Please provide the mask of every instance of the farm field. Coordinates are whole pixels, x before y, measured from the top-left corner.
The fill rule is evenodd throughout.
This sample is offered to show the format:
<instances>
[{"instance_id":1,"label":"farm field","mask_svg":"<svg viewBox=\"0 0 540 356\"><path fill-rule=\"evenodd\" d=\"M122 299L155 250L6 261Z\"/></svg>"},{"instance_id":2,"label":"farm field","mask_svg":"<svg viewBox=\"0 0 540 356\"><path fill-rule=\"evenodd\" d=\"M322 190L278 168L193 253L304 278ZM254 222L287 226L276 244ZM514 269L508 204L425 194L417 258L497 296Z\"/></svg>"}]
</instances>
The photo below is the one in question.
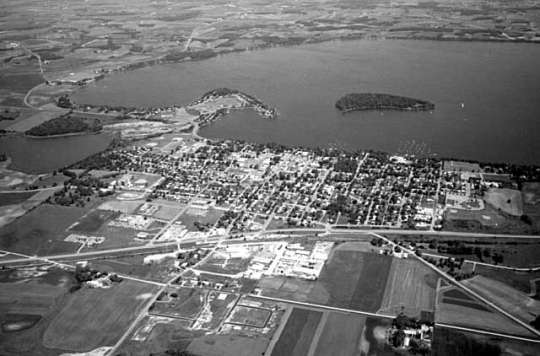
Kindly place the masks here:
<instances>
[{"instance_id":1,"label":"farm field","mask_svg":"<svg viewBox=\"0 0 540 356\"><path fill-rule=\"evenodd\" d=\"M80 245L63 241L69 234L65 230L89 211L82 208L57 206L45 204L40 206L0 229L0 249L26 254L48 255L75 252Z\"/></svg>"},{"instance_id":2,"label":"farm field","mask_svg":"<svg viewBox=\"0 0 540 356\"><path fill-rule=\"evenodd\" d=\"M192 341L187 349L190 352L196 355L213 356L225 356L223 355L245 356L262 355L268 343L268 339L266 338L242 337L241 335L227 334L215 334L213 335L206 335Z\"/></svg>"},{"instance_id":3,"label":"farm field","mask_svg":"<svg viewBox=\"0 0 540 356\"><path fill-rule=\"evenodd\" d=\"M392 321L390 319L386 319L373 317L367 317L365 323L361 336L360 345L361 355L393 356L401 355L400 353L393 350L391 346L386 341L386 332L391 325Z\"/></svg>"},{"instance_id":4,"label":"farm field","mask_svg":"<svg viewBox=\"0 0 540 356\"><path fill-rule=\"evenodd\" d=\"M512 271L514 270L496 268L482 265L476 265L475 270L475 275L480 275L505 284L510 287L527 294L532 293L531 284L532 280L540 279L540 271Z\"/></svg>"},{"instance_id":5,"label":"farm field","mask_svg":"<svg viewBox=\"0 0 540 356\"><path fill-rule=\"evenodd\" d=\"M506 355L533 356L538 355L539 344L518 340L504 338L454 330L441 327L436 327L434 333L434 339L432 353L438 356L453 356L457 355L464 356L491 356Z\"/></svg>"},{"instance_id":6,"label":"farm field","mask_svg":"<svg viewBox=\"0 0 540 356\"><path fill-rule=\"evenodd\" d=\"M31 197L36 194L35 192L21 191L23 192L5 193L0 194L0 206L3 206L20 204L24 202Z\"/></svg>"},{"instance_id":7,"label":"farm field","mask_svg":"<svg viewBox=\"0 0 540 356\"><path fill-rule=\"evenodd\" d=\"M40 341L43 333L51 321L60 309L72 277L71 273L55 267L45 269L0 270L0 323L4 330L0 331L0 355L18 356L28 355L58 356L61 352L57 350L44 348ZM40 276L29 277L35 273Z\"/></svg>"},{"instance_id":8,"label":"farm field","mask_svg":"<svg viewBox=\"0 0 540 356\"><path fill-rule=\"evenodd\" d=\"M43 343L45 347L74 351L89 351L102 346L111 346L124 332L137 315L137 313L156 290L155 286L129 280L125 280L109 289L95 289L83 288L70 296L60 312L50 324L43 337ZM64 337L69 334L69 338Z\"/></svg>"},{"instance_id":9,"label":"farm field","mask_svg":"<svg viewBox=\"0 0 540 356\"><path fill-rule=\"evenodd\" d=\"M420 317L422 311L433 313L435 307L436 297L437 275L418 261L394 258L392 261L392 265L386 288L379 313L390 315L396 315L402 311L409 316Z\"/></svg>"},{"instance_id":10,"label":"farm field","mask_svg":"<svg viewBox=\"0 0 540 356\"><path fill-rule=\"evenodd\" d=\"M534 337L534 334L505 316L464 294L460 297L452 296L448 297L447 294L456 287L445 287L438 290L437 301L437 311L435 321L438 323L447 324L465 327L477 328L483 330L506 333L528 337Z\"/></svg>"},{"instance_id":11,"label":"farm field","mask_svg":"<svg viewBox=\"0 0 540 356\"><path fill-rule=\"evenodd\" d=\"M520 191L512 189L495 189L493 188L488 190L485 194L484 198L486 203L490 204L497 209L500 209L504 212L513 216L520 217L523 213L523 201L522 196Z\"/></svg>"},{"instance_id":12,"label":"farm field","mask_svg":"<svg viewBox=\"0 0 540 356\"><path fill-rule=\"evenodd\" d=\"M303 356L308 354L315 333L321 319L323 313L319 311L298 308L294 308L279 338L272 351L271 356L281 356L285 355L290 356Z\"/></svg>"},{"instance_id":13,"label":"farm field","mask_svg":"<svg viewBox=\"0 0 540 356\"><path fill-rule=\"evenodd\" d=\"M482 296L491 301L495 304L526 322L529 323L535 319L535 316L540 315L540 301L532 299L525 294L510 287L505 284L482 276L477 275L462 282L467 286Z\"/></svg>"},{"instance_id":14,"label":"farm field","mask_svg":"<svg viewBox=\"0 0 540 356\"><path fill-rule=\"evenodd\" d=\"M327 318L318 341L315 339L316 345L314 356L326 356L330 355L337 356L356 356L360 347L360 339L366 318L362 315L354 314L330 313Z\"/></svg>"},{"instance_id":15,"label":"farm field","mask_svg":"<svg viewBox=\"0 0 540 356\"><path fill-rule=\"evenodd\" d=\"M380 308L392 264L392 257L382 255L375 253L369 253L347 250L336 250L331 258L325 265L316 283L318 287L324 288L328 294L328 300L322 299L327 296L319 292L318 288L314 288L309 296L309 301L322 304L338 307L371 312L375 312Z\"/></svg>"}]
</instances>

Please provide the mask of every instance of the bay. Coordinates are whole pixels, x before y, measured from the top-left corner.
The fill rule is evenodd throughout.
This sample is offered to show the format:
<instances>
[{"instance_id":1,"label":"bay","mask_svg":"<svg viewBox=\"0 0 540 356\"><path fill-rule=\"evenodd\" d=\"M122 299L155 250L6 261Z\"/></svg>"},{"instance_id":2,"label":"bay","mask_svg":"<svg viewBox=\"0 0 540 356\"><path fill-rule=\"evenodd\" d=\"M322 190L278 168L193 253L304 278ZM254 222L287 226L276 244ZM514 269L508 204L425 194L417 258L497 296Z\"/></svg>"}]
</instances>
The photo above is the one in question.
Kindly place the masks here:
<instances>
[{"instance_id":1,"label":"bay","mask_svg":"<svg viewBox=\"0 0 540 356\"><path fill-rule=\"evenodd\" d=\"M199 134L211 138L229 138L260 142L275 142L290 145L382 150L393 153L404 152L496 162L527 164L540 164L540 89L540 67L536 64L540 56L540 46L532 44L473 42L442 42L382 40L331 42L232 54L202 61L171 64L120 73L92 84L75 94L73 99L80 103L153 107L185 104L206 92L219 87L238 89L255 96L278 110L280 114L276 120L269 121L249 111L235 111L221 120L201 130ZM335 100L350 92L386 93L428 100L436 104L434 112L365 111L341 114L334 107Z\"/></svg>"}]
</instances>

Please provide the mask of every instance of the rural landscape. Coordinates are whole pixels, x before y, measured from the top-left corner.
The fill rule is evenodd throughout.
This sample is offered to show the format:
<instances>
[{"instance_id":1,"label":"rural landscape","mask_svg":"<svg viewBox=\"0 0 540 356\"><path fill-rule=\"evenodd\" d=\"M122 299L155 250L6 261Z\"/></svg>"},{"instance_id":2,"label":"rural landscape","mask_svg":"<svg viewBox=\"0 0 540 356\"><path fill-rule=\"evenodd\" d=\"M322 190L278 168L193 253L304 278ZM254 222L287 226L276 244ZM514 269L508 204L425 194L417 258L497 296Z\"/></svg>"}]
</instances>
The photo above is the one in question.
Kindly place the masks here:
<instances>
[{"instance_id":1,"label":"rural landscape","mask_svg":"<svg viewBox=\"0 0 540 356\"><path fill-rule=\"evenodd\" d=\"M540 42L540 3L530 0L510 2L386 1L355 2L239 1L14 1L6 0L0 12L0 356L264 356L390 356L395 355L532 356L540 354L540 166L506 162L487 162L453 157L337 147L306 147L267 142L206 138L203 130L244 112L268 124L280 121L280 110L263 95L232 87L220 87L170 106L133 106L79 101L77 94L89 85L142 68L200 62L229 54L335 41L450 41L530 44ZM365 91L330 99L345 118L352 111L403 111L403 115L437 111L440 105L423 99Z\"/></svg>"}]
</instances>

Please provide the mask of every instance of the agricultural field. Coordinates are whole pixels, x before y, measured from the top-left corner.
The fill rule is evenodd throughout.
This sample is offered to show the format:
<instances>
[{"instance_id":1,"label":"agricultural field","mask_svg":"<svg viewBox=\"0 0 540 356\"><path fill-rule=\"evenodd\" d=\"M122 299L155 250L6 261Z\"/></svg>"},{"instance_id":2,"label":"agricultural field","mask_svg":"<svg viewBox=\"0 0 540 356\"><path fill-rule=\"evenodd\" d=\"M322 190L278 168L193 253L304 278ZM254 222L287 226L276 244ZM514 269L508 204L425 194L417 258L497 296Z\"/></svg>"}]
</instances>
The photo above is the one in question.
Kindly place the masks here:
<instances>
[{"instance_id":1,"label":"agricultural field","mask_svg":"<svg viewBox=\"0 0 540 356\"><path fill-rule=\"evenodd\" d=\"M0 76L0 88L24 94L34 87L44 82L43 78L39 74L24 74L6 75Z\"/></svg>"},{"instance_id":2,"label":"agricultural field","mask_svg":"<svg viewBox=\"0 0 540 356\"><path fill-rule=\"evenodd\" d=\"M372 317L367 317L365 323L361 336L360 347L361 355L393 356L401 355L401 353L394 350L387 342L386 332L390 328L392 321L391 319Z\"/></svg>"},{"instance_id":3,"label":"agricultural field","mask_svg":"<svg viewBox=\"0 0 540 356\"><path fill-rule=\"evenodd\" d=\"M71 225L83 217L89 211L85 209L74 207L64 207L45 204L39 206L33 210L5 226L0 228L0 249L26 254L48 255L75 252L80 245L62 241L70 234L66 231Z\"/></svg>"},{"instance_id":4,"label":"agricultural field","mask_svg":"<svg viewBox=\"0 0 540 356\"><path fill-rule=\"evenodd\" d=\"M437 311L435 321L438 323L447 324L465 327L477 328L483 330L506 333L533 338L534 334L529 331L505 316L475 300L471 297L453 287L445 287L438 290L437 301Z\"/></svg>"},{"instance_id":5,"label":"agricultural field","mask_svg":"<svg viewBox=\"0 0 540 356\"><path fill-rule=\"evenodd\" d=\"M533 293L532 283L533 285L535 280L540 280L540 271L517 271L486 266L484 265L476 265L474 274L486 277L499 282L503 283L512 288L527 294ZM536 296L538 296L539 291L537 291Z\"/></svg>"},{"instance_id":6,"label":"agricultural field","mask_svg":"<svg viewBox=\"0 0 540 356\"><path fill-rule=\"evenodd\" d=\"M307 355L310 349L313 338L321 320L323 313L320 311L311 310L299 308L294 308L288 319L286 324L279 337L272 351L271 356L281 356L285 355L290 356L302 356Z\"/></svg>"},{"instance_id":7,"label":"agricultural field","mask_svg":"<svg viewBox=\"0 0 540 356\"><path fill-rule=\"evenodd\" d=\"M428 268L418 261L394 258L392 261L392 265L381 307L379 313L393 316L398 314L402 311L409 316L419 317L423 311L433 313L435 307L436 297L437 276L435 272Z\"/></svg>"},{"instance_id":8,"label":"agricultural field","mask_svg":"<svg viewBox=\"0 0 540 356\"><path fill-rule=\"evenodd\" d=\"M66 111L62 109L51 111L40 111L29 117L16 120L13 124L5 129L9 131L14 131L18 132L23 133L50 120L63 115Z\"/></svg>"},{"instance_id":9,"label":"agricultural field","mask_svg":"<svg viewBox=\"0 0 540 356\"><path fill-rule=\"evenodd\" d=\"M505 213L514 216L521 217L523 214L523 202L521 192L517 190L509 189L495 189L493 188L488 190L485 194L484 199L487 204L491 204L494 208L499 209Z\"/></svg>"},{"instance_id":10,"label":"agricultural field","mask_svg":"<svg viewBox=\"0 0 540 356\"><path fill-rule=\"evenodd\" d=\"M434 333L434 339L432 353L438 356L453 356L457 355L464 356L494 356L505 355L534 356L538 355L539 344L535 343L480 334L449 329L441 327L436 327Z\"/></svg>"},{"instance_id":11,"label":"agricultural field","mask_svg":"<svg viewBox=\"0 0 540 356\"><path fill-rule=\"evenodd\" d=\"M316 284L323 287L328 294L328 300L319 299L322 296L316 288L310 294L309 300L313 302L338 307L364 311L375 312L380 308L392 264L392 257L382 255L375 253L369 253L347 250L336 250L329 261L327 261Z\"/></svg>"},{"instance_id":12,"label":"agricultural field","mask_svg":"<svg viewBox=\"0 0 540 356\"><path fill-rule=\"evenodd\" d=\"M72 277L72 273L53 267L36 269L0 270L0 324L2 328L0 335L0 355L18 356L28 355L58 356L61 352L57 350L44 348L40 341L43 333L51 321L61 308Z\"/></svg>"},{"instance_id":13,"label":"agricultural field","mask_svg":"<svg viewBox=\"0 0 540 356\"><path fill-rule=\"evenodd\" d=\"M5 193L1 193L0 196L0 207L6 206L9 205L15 205L20 204L24 202L31 197L36 194L35 192L27 191L20 191L22 192Z\"/></svg>"},{"instance_id":14,"label":"agricultural field","mask_svg":"<svg viewBox=\"0 0 540 356\"><path fill-rule=\"evenodd\" d=\"M109 289L97 289L83 288L70 296L59 313L51 323L43 336L43 343L45 347L74 351L89 351L102 346L111 346L118 340L135 318L144 305L156 290L155 286L129 280L125 280ZM71 335L67 339L65 335Z\"/></svg>"},{"instance_id":15,"label":"agricultural field","mask_svg":"<svg viewBox=\"0 0 540 356\"><path fill-rule=\"evenodd\" d=\"M337 356L356 356L361 349L360 341L366 317L362 315L354 314L345 314L331 312L327 317L321 333L318 338L314 340L315 347L314 356L326 356L330 355Z\"/></svg>"},{"instance_id":16,"label":"agricultural field","mask_svg":"<svg viewBox=\"0 0 540 356\"><path fill-rule=\"evenodd\" d=\"M528 323L532 322L536 316L540 315L540 302L529 297L526 294L512 288L500 282L481 276L477 275L472 278L464 281L463 284L467 286L485 298L501 308L522 320Z\"/></svg>"}]
</instances>

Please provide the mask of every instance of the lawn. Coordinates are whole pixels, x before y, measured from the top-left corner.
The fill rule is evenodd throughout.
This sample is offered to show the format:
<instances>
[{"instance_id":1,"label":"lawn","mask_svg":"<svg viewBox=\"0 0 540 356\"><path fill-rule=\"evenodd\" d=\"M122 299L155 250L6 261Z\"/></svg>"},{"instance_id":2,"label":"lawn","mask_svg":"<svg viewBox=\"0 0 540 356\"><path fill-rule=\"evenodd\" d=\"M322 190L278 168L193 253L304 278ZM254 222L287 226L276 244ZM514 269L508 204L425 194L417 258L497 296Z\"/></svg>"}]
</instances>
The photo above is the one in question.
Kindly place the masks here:
<instances>
[{"instance_id":1,"label":"lawn","mask_svg":"<svg viewBox=\"0 0 540 356\"><path fill-rule=\"evenodd\" d=\"M392 265L380 312L389 315L395 315L400 312L402 307L407 315L412 316L420 316L421 311L426 311L433 312L435 307L437 275L417 260L409 260L394 258L392 261Z\"/></svg>"},{"instance_id":2,"label":"lawn","mask_svg":"<svg viewBox=\"0 0 540 356\"><path fill-rule=\"evenodd\" d=\"M364 327L365 320L365 316L356 314L330 313L327 319L321 334L317 342L314 356L326 356L330 355L337 356L357 356L360 340L360 336Z\"/></svg>"},{"instance_id":3,"label":"lawn","mask_svg":"<svg viewBox=\"0 0 540 356\"><path fill-rule=\"evenodd\" d=\"M66 232L66 229L88 212L86 209L74 207L66 207L43 204L26 214L0 229L0 249L26 254L48 255L75 252L80 245L62 241L70 234Z\"/></svg>"},{"instance_id":4,"label":"lawn","mask_svg":"<svg viewBox=\"0 0 540 356\"><path fill-rule=\"evenodd\" d=\"M129 280L125 280L110 289L94 289L84 288L71 295L60 312L50 324L43 337L43 343L45 347L74 351L89 351L102 346L111 346L119 339L141 310L144 305L156 290L155 286Z\"/></svg>"},{"instance_id":5,"label":"lawn","mask_svg":"<svg viewBox=\"0 0 540 356\"><path fill-rule=\"evenodd\" d=\"M272 356L303 356L308 354L314 335L322 316L323 312L298 308L294 308L279 338L272 351Z\"/></svg>"}]
</instances>

